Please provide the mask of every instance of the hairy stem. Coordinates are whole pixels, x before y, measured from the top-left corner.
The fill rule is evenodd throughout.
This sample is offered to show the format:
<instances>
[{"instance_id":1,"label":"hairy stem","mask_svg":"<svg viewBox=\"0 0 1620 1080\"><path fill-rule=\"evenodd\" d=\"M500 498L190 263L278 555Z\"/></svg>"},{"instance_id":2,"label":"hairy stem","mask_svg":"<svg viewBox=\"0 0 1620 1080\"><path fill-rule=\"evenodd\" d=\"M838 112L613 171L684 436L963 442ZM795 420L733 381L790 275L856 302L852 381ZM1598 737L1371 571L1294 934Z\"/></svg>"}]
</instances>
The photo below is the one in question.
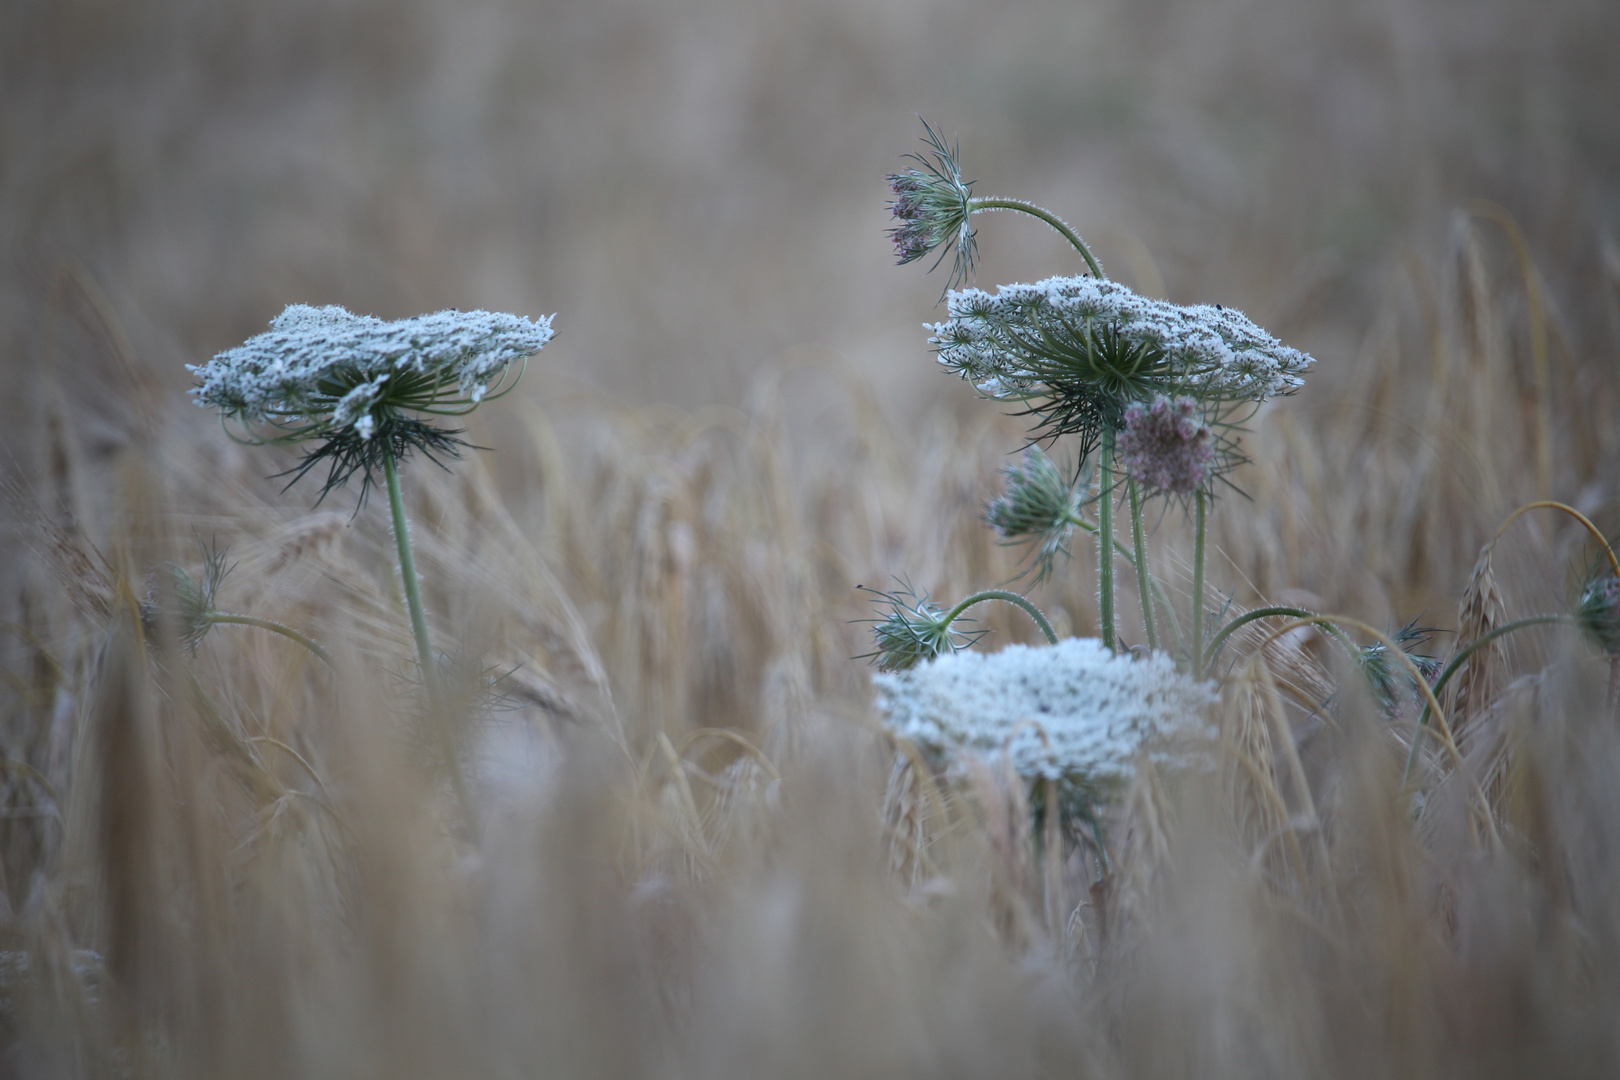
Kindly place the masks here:
<instances>
[{"instance_id":1,"label":"hairy stem","mask_svg":"<svg viewBox=\"0 0 1620 1080\"><path fill-rule=\"evenodd\" d=\"M1136 480L1129 480L1128 485L1136 575L1148 647L1152 650L1157 650L1159 646L1154 609L1152 583L1146 553L1140 489Z\"/></svg>"},{"instance_id":2,"label":"hairy stem","mask_svg":"<svg viewBox=\"0 0 1620 1080\"><path fill-rule=\"evenodd\" d=\"M436 662L431 645L398 474L397 462L392 454L385 453L382 458L403 583L417 650L419 666L428 701L431 724L439 735L440 747L463 818L470 831L476 828L476 821L440 692Z\"/></svg>"},{"instance_id":3,"label":"hairy stem","mask_svg":"<svg viewBox=\"0 0 1620 1080\"><path fill-rule=\"evenodd\" d=\"M1021 200L991 197L970 199L969 213L992 210L1005 210L1025 213L1042 220L1062 235L1080 254L1095 277L1106 280L1106 276L1088 247L1071 226L1052 213L1034 204Z\"/></svg>"},{"instance_id":4,"label":"hairy stem","mask_svg":"<svg viewBox=\"0 0 1620 1080\"><path fill-rule=\"evenodd\" d=\"M329 667L333 666L331 658L325 649L309 637L283 624L270 620L243 614L210 612L207 617L208 621L215 624L230 624L256 627L276 633L298 643Z\"/></svg>"},{"instance_id":5,"label":"hairy stem","mask_svg":"<svg viewBox=\"0 0 1620 1080\"><path fill-rule=\"evenodd\" d=\"M1195 493L1195 544L1193 568L1193 601L1190 656L1195 666L1194 676L1202 678L1204 667L1202 662L1205 607L1206 502L1206 494L1201 487Z\"/></svg>"},{"instance_id":6,"label":"hairy stem","mask_svg":"<svg viewBox=\"0 0 1620 1080\"><path fill-rule=\"evenodd\" d=\"M1004 590L986 590L974 594L962 600L949 611L944 620L947 626L952 623L969 608L979 603L991 600L997 600L1011 604L1026 612L1039 627L1050 644L1057 645L1058 638L1046 617L1026 598L1016 593Z\"/></svg>"},{"instance_id":7,"label":"hairy stem","mask_svg":"<svg viewBox=\"0 0 1620 1080\"><path fill-rule=\"evenodd\" d=\"M1523 618L1496 628L1472 642L1449 662L1436 681L1432 689L1436 698L1466 661L1481 648L1498 638L1512 632L1532 626L1575 622L1572 616L1558 614L1549 614ZM1422 736L1428 724L1431 711L1430 705L1426 703L1420 715L1403 776L1403 782L1409 781L1423 740Z\"/></svg>"},{"instance_id":8,"label":"hairy stem","mask_svg":"<svg viewBox=\"0 0 1620 1080\"><path fill-rule=\"evenodd\" d=\"M1114 561L1113 498L1112 494L1115 433L1111 428L1103 431L1099 468L1100 497L1099 502L1099 610L1100 634L1105 646L1112 651L1116 648L1114 597Z\"/></svg>"}]
</instances>

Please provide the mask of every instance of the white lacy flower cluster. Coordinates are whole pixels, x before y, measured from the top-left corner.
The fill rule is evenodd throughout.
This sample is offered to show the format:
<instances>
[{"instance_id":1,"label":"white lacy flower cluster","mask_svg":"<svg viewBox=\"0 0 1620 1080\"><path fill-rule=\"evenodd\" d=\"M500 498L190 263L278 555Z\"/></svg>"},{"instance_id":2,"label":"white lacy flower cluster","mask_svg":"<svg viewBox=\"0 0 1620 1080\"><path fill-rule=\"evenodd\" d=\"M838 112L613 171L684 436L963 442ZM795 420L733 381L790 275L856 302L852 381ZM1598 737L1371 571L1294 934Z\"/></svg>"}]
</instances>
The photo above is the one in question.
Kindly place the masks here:
<instances>
[{"instance_id":1,"label":"white lacy flower cluster","mask_svg":"<svg viewBox=\"0 0 1620 1080\"><path fill-rule=\"evenodd\" d=\"M404 408L441 404L466 407L477 404L513 363L537 352L552 338L551 316L535 320L499 312L447 310L395 321L357 315L337 306L291 305L271 323L271 329L201 365L187 365L201 383L191 391L201 404L247 422L292 421L337 428L353 424L365 439L375 424L373 409L380 402L389 402L393 388L407 381L413 386L399 401Z\"/></svg>"},{"instance_id":2,"label":"white lacy flower cluster","mask_svg":"<svg viewBox=\"0 0 1620 1080\"><path fill-rule=\"evenodd\" d=\"M1140 660L1112 653L1097 639L1070 638L1045 648L1013 644L994 654L966 651L945 655L901 673L874 675L879 708L894 733L948 756L959 750L1009 754L1017 771L1025 777L1110 782L1128 777L1135 756L1145 747L1166 754L1176 739L1209 735L1208 713L1216 698L1212 683L1195 681L1178 671L1169 655L1161 652Z\"/></svg>"},{"instance_id":3,"label":"white lacy flower cluster","mask_svg":"<svg viewBox=\"0 0 1620 1080\"><path fill-rule=\"evenodd\" d=\"M1236 310L1215 305L1181 306L1140 296L1118 283L1094 277L1053 277L1036 283L999 286L995 295L973 288L948 293L948 322L927 325L941 363L977 383L984 393L1001 398L1043 392L1039 382L1017 359L1024 350L1011 336L1038 343L1043 330L1064 335L1066 321L1071 327L1090 319L1094 324L1115 326L1129 340L1149 342L1163 350L1171 368L1163 391L1234 400L1258 401L1294 392L1303 384L1302 375L1314 361L1309 355L1285 345Z\"/></svg>"}]
</instances>

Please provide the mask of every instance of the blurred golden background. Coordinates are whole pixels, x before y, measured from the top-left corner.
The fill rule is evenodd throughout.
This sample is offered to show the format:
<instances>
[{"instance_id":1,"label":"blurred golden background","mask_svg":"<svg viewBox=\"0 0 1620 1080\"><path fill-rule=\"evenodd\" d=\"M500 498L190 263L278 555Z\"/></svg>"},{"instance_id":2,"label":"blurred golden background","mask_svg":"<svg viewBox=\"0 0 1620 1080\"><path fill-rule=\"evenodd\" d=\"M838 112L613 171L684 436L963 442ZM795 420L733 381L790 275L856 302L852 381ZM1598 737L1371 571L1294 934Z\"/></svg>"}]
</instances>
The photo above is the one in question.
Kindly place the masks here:
<instances>
[{"instance_id":1,"label":"blurred golden background","mask_svg":"<svg viewBox=\"0 0 1620 1080\"><path fill-rule=\"evenodd\" d=\"M1596 549L1568 520L1526 517L1484 563L1479 551L1514 506L1552 496L1620 529L1620 7L1611 0L1012 0L994 5L919 0L320 0L5 0L0 15L0 435L4 696L0 698L0 1075L290 1075L516 1075L532 1064L579 1075L1519 1075L1617 1059L1607 1003L1620 985L1613 725L1599 724L1603 657L1547 630L1502 653L1456 760L1425 759L1416 803L1391 761L1402 728L1356 712L1327 732L1314 705L1340 672L1302 645L1282 658L1247 639L1222 712L1223 763L1265 781L1133 787L1114 823L1120 861L1097 893L1079 834L1037 876L1026 791L987 773L955 787L906 764L873 730L864 585L903 576L946 600L1009 580L1018 565L977 518L1023 430L934 365L925 340L944 275L891 265L884 180L931 122L956 141L977 192L1032 199L1069 219L1116 277L1148 295L1231 305L1319 360L1299 397L1265 407L1243 438L1249 464L1213 516L1210 590L1240 606L1285 599L1392 629L1417 616L1442 629L1558 608ZM385 509L272 479L294 456L232 443L185 397L191 364L242 342L294 301L393 318L454 306L558 317L517 393L471 418L476 453L444 473L416 460L405 475L435 638L442 649L511 674L512 715L420 717L400 669L409 653ZM191 657L144 637L132 613L167 559L198 569L198 538L231 547L221 604L299 626L338 655L337 677L279 639L219 626ZM982 215L980 286L1080 271L1074 252L1032 219ZM457 832L442 761L413 741L425 723L452 731L490 826L482 839ZM1064 633L1091 634L1097 611L1088 540L1069 569L1031 594ZM1189 593L1187 528L1175 510L1153 523L1154 570L1183 607ZM993 612L986 647L1034 637L1017 613Z\"/></svg>"}]
</instances>

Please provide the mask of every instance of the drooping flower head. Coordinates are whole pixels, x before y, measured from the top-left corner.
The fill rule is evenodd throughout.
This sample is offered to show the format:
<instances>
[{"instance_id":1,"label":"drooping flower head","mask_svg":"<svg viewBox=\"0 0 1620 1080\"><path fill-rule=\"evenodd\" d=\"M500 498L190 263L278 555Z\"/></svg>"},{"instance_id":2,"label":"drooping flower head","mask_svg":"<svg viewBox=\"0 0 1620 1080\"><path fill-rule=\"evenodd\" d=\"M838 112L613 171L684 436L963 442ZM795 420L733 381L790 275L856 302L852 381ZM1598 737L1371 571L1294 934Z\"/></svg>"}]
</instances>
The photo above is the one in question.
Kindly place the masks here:
<instances>
[{"instance_id":1,"label":"drooping flower head","mask_svg":"<svg viewBox=\"0 0 1620 1080\"><path fill-rule=\"evenodd\" d=\"M1577 622L1581 629L1608 654L1620 654L1620 578L1613 575L1605 565L1603 572L1589 574L1577 600L1575 614Z\"/></svg>"},{"instance_id":2,"label":"drooping flower head","mask_svg":"<svg viewBox=\"0 0 1620 1080\"><path fill-rule=\"evenodd\" d=\"M1080 512L1090 485L1089 473L1077 483L1065 478L1050 457L1036 445L1025 448L1021 462L1010 465L1004 470L1006 490L986 507L984 519L1007 543L1028 543L1034 547L1033 562L1036 583L1051 574L1057 555L1068 555L1068 541L1074 529L1082 520Z\"/></svg>"},{"instance_id":3,"label":"drooping flower head","mask_svg":"<svg viewBox=\"0 0 1620 1080\"><path fill-rule=\"evenodd\" d=\"M533 320L509 314L448 310L391 322L330 306L291 305L271 323L271 329L201 365L187 365L200 381L191 391L201 406L220 409L223 419L236 425L234 437L254 443L293 443L322 439L294 471L294 482L321 461L331 466L323 494L358 472L362 478L362 495L385 455L401 461L411 449L455 455L464 443L422 416L464 416L482 401L509 392L522 370L513 366L541 349L552 338L551 317Z\"/></svg>"},{"instance_id":4,"label":"drooping flower head","mask_svg":"<svg viewBox=\"0 0 1620 1080\"><path fill-rule=\"evenodd\" d=\"M1168 397L1160 395L1149 403L1135 402L1126 408L1117 444L1117 460L1128 475L1150 493L1187 495L1207 486L1217 471L1216 439L1212 430L1199 416L1197 400L1189 396Z\"/></svg>"},{"instance_id":5,"label":"drooping flower head","mask_svg":"<svg viewBox=\"0 0 1620 1080\"><path fill-rule=\"evenodd\" d=\"M1175 740L1208 734L1208 713L1215 700L1213 683L1199 682L1178 671L1169 654L1157 652L1141 660L1113 652L1095 638L1069 638L1049 647L1010 645L996 653L957 652L897 673L874 676L878 707L891 731L949 759L964 751L991 754L1006 753L1023 777L1105 784L1127 777L1137 753L1145 748L1167 752Z\"/></svg>"},{"instance_id":6,"label":"drooping flower head","mask_svg":"<svg viewBox=\"0 0 1620 1080\"><path fill-rule=\"evenodd\" d=\"M1257 402L1296 391L1313 358L1283 344L1235 310L1217 305L1181 306L1143 297L1115 282L1092 277L1055 277L1035 283L1000 286L995 294L971 288L948 293L948 321L928 326L940 363L975 384L985 395L1026 404L1026 414L1037 418L1036 439L1078 434L1083 454L1095 446L1102 431L1121 429L1128 406L1160 396L1192 396L1206 406L1237 402Z\"/></svg>"},{"instance_id":7,"label":"drooping flower head","mask_svg":"<svg viewBox=\"0 0 1620 1080\"><path fill-rule=\"evenodd\" d=\"M957 629L957 624L972 620L952 619L946 611L930 603L927 594L919 594L904 580L893 593L858 586L883 601L882 618L872 621L876 650L856 658L871 660L880 671L889 672L906 670L933 658L966 649L977 642L987 632L982 629L969 631Z\"/></svg>"},{"instance_id":8,"label":"drooping flower head","mask_svg":"<svg viewBox=\"0 0 1620 1080\"><path fill-rule=\"evenodd\" d=\"M957 161L958 148L946 145L942 137L925 121L925 142L930 149L924 153L904 155L917 166L887 177L894 199L888 206L898 223L888 231L900 266L925 256L940 246L950 244L935 263L937 267L948 253L953 254L953 270L945 288L968 279L977 256L976 235L970 224L972 181L963 180Z\"/></svg>"}]
</instances>

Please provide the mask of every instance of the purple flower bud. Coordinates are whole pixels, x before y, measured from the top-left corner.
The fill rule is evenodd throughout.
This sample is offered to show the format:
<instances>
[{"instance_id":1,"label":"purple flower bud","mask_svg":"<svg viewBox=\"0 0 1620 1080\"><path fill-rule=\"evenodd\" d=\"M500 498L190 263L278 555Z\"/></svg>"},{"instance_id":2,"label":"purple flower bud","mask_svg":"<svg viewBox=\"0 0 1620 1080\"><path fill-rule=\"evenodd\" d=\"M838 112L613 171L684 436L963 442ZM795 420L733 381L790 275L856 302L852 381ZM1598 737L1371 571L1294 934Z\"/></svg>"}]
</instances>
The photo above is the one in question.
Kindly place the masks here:
<instances>
[{"instance_id":1,"label":"purple flower bud","mask_svg":"<svg viewBox=\"0 0 1620 1080\"><path fill-rule=\"evenodd\" d=\"M1152 491L1188 495L1208 483L1215 471L1215 451L1211 429L1196 415L1197 403L1192 397L1160 397L1148 404L1134 403L1125 410L1123 429L1118 433L1117 459L1130 477Z\"/></svg>"}]
</instances>

